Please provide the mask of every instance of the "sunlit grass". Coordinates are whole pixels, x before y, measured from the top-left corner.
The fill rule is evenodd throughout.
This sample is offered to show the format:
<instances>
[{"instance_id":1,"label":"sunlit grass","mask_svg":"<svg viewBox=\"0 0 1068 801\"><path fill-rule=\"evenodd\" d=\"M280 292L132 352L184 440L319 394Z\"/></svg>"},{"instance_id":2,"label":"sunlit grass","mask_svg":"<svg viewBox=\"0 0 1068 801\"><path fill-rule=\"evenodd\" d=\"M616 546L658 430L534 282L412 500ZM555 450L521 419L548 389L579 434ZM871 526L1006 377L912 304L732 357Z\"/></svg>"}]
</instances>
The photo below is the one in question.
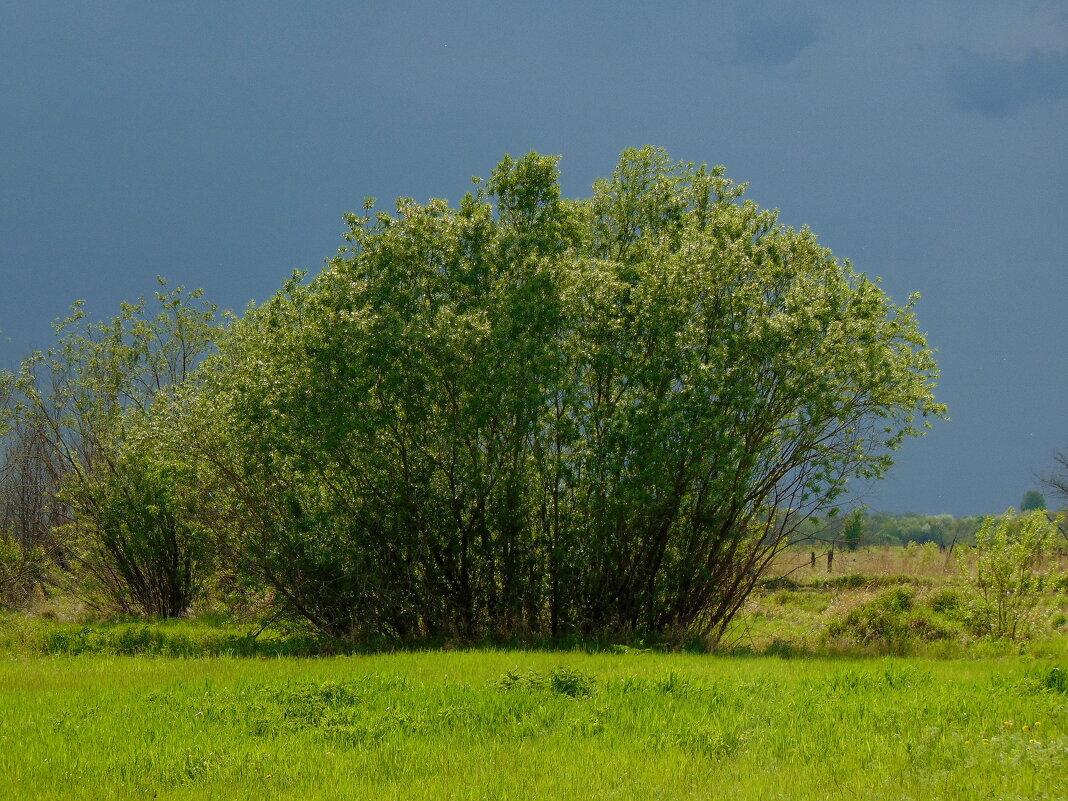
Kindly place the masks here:
<instances>
[{"instance_id":1,"label":"sunlit grass","mask_svg":"<svg viewBox=\"0 0 1068 801\"><path fill-rule=\"evenodd\" d=\"M1068 593L1053 587L1044 596L1045 623L1036 639L1015 644L962 636L938 641L912 640L889 647L829 638L830 624L855 608L903 587L928 609L938 593L952 593L960 571L936 568L933 548L896 554L874 549L853 554L864 573L805 569L759 587L716 654L663 652L664 643L635 641L629 646L553 643L553 650L495 648L452 650L450 643L422 643L423 650L396 651L398 642L330 643L286 631L206 617L187 621L100 620L0 614L0 799L552 799L1068 799Z\"/></svg>"},{"instance_id":2,"label":"sunlit grass","mask_svg":"<svg viewBox=\"0 0 1068 801\"><path fill-rule=\"evenodd\" d=\"M1033 660L796 660L643 653L612 654L470 651L304 659L195 659L104 657L8 658L0 666L0 798L111 798L577 798L1041 798L1068 798L1066 698L1053 663Z\"/></svg>"}]
</instances>

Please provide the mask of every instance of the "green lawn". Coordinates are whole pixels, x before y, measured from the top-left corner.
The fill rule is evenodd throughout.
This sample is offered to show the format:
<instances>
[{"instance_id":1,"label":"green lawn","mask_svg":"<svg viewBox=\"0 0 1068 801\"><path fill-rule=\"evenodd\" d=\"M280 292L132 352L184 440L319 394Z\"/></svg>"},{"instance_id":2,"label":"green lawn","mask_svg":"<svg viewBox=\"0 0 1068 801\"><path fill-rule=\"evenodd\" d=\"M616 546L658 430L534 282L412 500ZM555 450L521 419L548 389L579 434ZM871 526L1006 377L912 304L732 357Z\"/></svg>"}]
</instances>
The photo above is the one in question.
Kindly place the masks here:
<instances>
[{"instance_id":1,"label":"green lawn","mask_svg":"<svg viewBox=\"0 0 1068 801\"><path fill-rule=\"evenodd\" d=\"M677 654L490 651L439 651L350 657L250 659L100 656L34 656L13 652L0 660L0 798L341 799L1066 799L1068 793L1068 677L1056 661L1019 657L979 660L891 659L788 659Z\"/></svg>"}]
</instances>

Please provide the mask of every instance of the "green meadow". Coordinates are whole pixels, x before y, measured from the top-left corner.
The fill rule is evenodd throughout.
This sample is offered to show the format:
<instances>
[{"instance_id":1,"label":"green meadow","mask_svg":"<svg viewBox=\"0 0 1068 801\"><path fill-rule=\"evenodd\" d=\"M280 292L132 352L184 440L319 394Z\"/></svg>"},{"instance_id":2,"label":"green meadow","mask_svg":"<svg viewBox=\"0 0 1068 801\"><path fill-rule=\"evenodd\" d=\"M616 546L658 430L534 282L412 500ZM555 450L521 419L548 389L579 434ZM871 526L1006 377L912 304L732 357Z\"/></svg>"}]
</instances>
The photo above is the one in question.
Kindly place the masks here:
<instances>
[{"instance_id":1,"label":"green meadow","mask_svg":"<svg viewBox=\"0 0 1068 801\"><path fill-rule=\"evenodd\" d=\"M442 650L317 657L201 657L32 654L8 641L0 672L0 797L16 799L691 799L1063 799L1068 797L1068 678L1062 661L1019 654L977 659L853 656L799 658L658 652L622 647L607 651Z\"/></svg>"},{"instance_id":2,"label":"green meadow","mask_svg":"<svg viewBox=\"0 0 1068 801\"><path fill-rule=\"evenodd\" d=\"M714 653L701 641L502 643L465 648L449 642L333 642L297 629L270 628L205 613L188 620L103 619L55 602L32 613L0 613L0 799L791 799L1068 799L1068 587L1050 583L1031 615L1030 639L1013 643L970 634L967 608L952 602L963 590L959 569L934 547L864 549L840 555L841 574L805 565L802 554L786 555L776 578L762 583Z\"/></svg>"},{"instance_id":3,"label":"green meadow","mask_svg":"<svg viewBox=\"0 0 1068 801\"><path fill-rule=\"evenodd\" d=\"M95 617L58 596L31 611L0 613L0 799L791 799L1066 799L1068 793L1068 584L1049 581L1029 615L1029 639L1014 642L977 635L971 628L964 576L971 554L952 560L933 546L861 549L840 554L835 573L807 564L808 552L787 552L714 650L705 642L634 641L628 646L597 641L506 642L461 648L456 642L332 641L302 629L267 627L204 610L184 621Z\"/></svg>"}]
</instances>

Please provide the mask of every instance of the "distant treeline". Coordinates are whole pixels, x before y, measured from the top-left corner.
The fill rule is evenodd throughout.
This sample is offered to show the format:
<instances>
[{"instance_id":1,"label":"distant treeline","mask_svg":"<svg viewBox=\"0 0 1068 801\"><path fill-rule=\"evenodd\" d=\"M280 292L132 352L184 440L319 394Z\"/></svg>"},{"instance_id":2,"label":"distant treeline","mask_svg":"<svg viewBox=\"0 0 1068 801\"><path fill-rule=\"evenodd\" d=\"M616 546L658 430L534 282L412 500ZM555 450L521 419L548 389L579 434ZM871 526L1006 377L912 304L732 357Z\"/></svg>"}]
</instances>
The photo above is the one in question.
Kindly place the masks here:
<instances>
[{"instance_id":1,"label":"distant treeline","mask_svg":"<svg viewBox=\"0 0 1068 801\"><path fill-rule=\"evenodd\" d=\"M957 545L975 546L975 535L987 516L978 515L956 518L949 514L927 515L913 513L895 514L866 511L857 515L860 525L860 537L855 543L859 546L897 546L932 543L948 548ZM804 534L816 541L845 546L850 542L845 534L851 515L840 515L835 517L812 518L806 525Z\"/></svg>"}]
</instances>

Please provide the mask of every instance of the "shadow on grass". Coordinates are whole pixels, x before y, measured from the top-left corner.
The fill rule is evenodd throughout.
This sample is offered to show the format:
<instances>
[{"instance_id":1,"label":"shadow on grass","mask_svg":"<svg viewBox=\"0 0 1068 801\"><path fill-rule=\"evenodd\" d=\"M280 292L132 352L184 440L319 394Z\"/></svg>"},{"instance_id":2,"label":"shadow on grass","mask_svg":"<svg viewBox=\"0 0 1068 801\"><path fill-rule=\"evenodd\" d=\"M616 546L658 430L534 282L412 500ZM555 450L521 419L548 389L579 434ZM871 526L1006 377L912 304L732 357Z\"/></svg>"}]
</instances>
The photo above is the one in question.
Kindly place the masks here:
<instances>
[{"instance_id":1,"label":"shadow on grass","mask_svg":"<svg viewBox=\"0 0 1068 801\"><path fill-rule=\"evenodd\" d=\"M237 632L238 624L220 622L148 620L102 621L80 624L22 618L15 636L0 637L0 651L38 655L83 655L153 656L186 658L223 657L245 658L316 657L411 652L475 650L545 651L632 654L673 652L710 653L706 643L696 636L680 642L657 636L639 635L623 639L586 638L575 636L552 638L506 638L473 640L428 638L413 640L379 637L345 640L302 631ZM12 628L10 618L0 621L0 629L6 623Z\"/></svg>"},{"instance_id":2,"label":"shadow on grass","mask_svg":"<svg viewBox=\"0 0 1068 801\"><path fill-rule=\"evenodd\" d=\"M439 651L510 651L577 652L628 655L667 653L713 654L730 658L835 659L851 660L892 656L952 659L1000 657L1028 653L1043 658L1068 656L1068 647L1060 636L1055 643L1041 640L1030 643L943 640L935 642L902 641L859 644L845 639L824 638L807 642L774 639L766 643L749 643L739 640L712 649L701 637L691 637L681 641L648 635L609 639L572 636L555 638L507 638L470 641L455 639L402 640L380 637L352 640L331 639L305 631L268 629L254 632L242 629L242 624L223 620L101 620L82 625L15 614L0 615L0 654L15 656L60 656L93 655L205 658L222 657L255 659L327 657Z\"/></svg>"},{"instance_id":3,"label":"shadow on grass","mask_svg":"<svg viewBox=\"0 0 1068 801\"><path fill-rule=\"evenodd\" d=\"M878 589L896 586L911 586L924 587L931 586L934 582L928 577L904 574L892 575L873 575L852 573L832 576L819 576L807 581L797 581L789 576L769 578L758 582L758 586L765 591L787 590L796 591L817 591L824 592L830 590Z\"/></svg>"}]
</instances>

